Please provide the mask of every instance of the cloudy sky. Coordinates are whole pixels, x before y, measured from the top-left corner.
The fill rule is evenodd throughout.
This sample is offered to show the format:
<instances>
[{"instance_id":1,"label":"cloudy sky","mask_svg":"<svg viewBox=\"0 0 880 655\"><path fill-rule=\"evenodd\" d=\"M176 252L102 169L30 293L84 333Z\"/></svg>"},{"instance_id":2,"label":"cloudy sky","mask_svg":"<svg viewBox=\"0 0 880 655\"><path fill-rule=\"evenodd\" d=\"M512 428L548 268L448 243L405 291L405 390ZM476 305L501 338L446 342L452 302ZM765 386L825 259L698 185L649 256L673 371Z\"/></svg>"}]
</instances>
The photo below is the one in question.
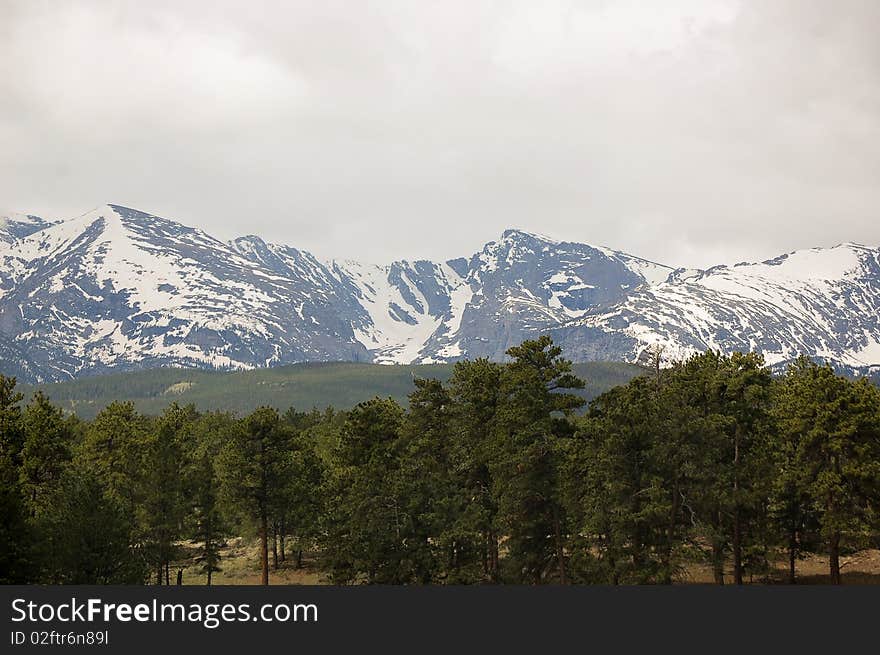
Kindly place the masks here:
<instances>
[{"instance_id":1,"label":"cloudy sky","mask_svg":"<svg viewBox=\"0 0 880 655\"><path fill-rule=\"evenodd\" d=\"M569 240L606 245L675 265L696 266L768 257L791 249L850 241L880 245L880 1L871 0L522 1L368 1L256 2L153 0L82 2L0 0L0 208L60 217L78 215L101 203L116 202L195 225L223 238L251 232L325 255L379 261L405 257L444 258L469 254L510 226Z\"/></svg>"}]
</instances>

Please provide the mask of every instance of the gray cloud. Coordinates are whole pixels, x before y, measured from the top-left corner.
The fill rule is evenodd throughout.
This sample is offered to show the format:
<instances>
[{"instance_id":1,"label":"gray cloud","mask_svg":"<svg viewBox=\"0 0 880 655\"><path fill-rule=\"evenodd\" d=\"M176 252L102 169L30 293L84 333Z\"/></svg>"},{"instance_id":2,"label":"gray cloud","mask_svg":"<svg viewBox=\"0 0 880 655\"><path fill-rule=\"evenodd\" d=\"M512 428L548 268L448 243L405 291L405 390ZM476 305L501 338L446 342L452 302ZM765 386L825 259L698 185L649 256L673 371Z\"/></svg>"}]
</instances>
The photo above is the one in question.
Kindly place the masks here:
<instances>
[{"instance_id":1,"label":"gray cloud","mask_svg":"<svg viewBox=\"0 0 880 655\"><path fill-rule=\"evenodd\" d=\"M226 238L250 232L326 255L382 261L400 257L444 258L466 254L510 226L621 249L678 266L764 258L794 248L853 241L880 244L880 39L880 4L872 0L836 2L697 0L670 3L618 2L171 2L52 2L0 0L0 206L55 216L73 216L105 202L118 202L180 220Z\"/></svg>"}]
</instances>

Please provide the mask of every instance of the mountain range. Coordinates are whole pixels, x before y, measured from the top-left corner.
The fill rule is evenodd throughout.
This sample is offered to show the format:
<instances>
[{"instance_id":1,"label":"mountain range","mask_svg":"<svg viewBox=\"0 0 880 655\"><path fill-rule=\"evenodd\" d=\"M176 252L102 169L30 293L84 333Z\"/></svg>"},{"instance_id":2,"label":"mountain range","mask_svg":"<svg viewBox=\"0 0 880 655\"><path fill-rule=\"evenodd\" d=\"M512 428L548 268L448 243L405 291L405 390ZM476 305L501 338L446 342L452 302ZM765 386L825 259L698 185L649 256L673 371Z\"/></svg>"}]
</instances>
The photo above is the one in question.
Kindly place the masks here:
<instances>
[{"instance_id":1,"label":"mountain range","mask_svg":"<svg viewBox=\"0 0 880 655\"><path fill-rule=\"evenodd\" d=\"M675 268L608 248L554 240L519 230L508 230L473 255L441 262L400 260L387 265L321 259L289 245L270 243L250 234L225 243L200 230L120 205L105 205L73 219L55 222L20 213L0 218L0 372L30 383L51 382L107 372L171 366L217 369L247 369L310 361L347 361L395 364L451 362L467 357L503 360L505 349L537 334L550 334L571 360L643 362L653 347L662 345L664 357L674 360L708 348L760 352L777 368L803 353L855 374L880 375L880 249L852 243L792 252L767 261L697 270Z\"/></svg>"}]
</instances>

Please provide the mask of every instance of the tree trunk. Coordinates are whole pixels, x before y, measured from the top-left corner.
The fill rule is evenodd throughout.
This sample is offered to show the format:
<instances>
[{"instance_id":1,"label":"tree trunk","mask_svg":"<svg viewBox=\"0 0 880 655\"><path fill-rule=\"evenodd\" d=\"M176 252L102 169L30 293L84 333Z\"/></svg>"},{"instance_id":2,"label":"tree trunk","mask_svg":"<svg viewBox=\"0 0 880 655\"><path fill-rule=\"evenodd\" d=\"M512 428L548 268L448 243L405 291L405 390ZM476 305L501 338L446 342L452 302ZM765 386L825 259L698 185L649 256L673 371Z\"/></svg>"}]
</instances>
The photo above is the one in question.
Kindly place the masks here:
<instances>
[{"instance_id":1,"label":"tree trunk","mask_svg":"<svg viewBox=\"0 0 880 655\"><path fill-rule=\"evenodd\" d=\"M170 586L170 566L169 562L166 561L165 566L165 582L166 586Z\"/></svg>"},{"instance_id":2,"label":"tree trunk","mask_svg":"<svg viewBox=\"0 0 880 655\"><path fill-rule=\"evenodd\" d=\"M272 544L273 566L273 570L277 570L279 561L278 552L277 523L273 522L273 535Z\"/></svg>"},{"instance_id":3,"label":"tree trunk","mask_svg":"<svg viewBox=\"0 0 880 655\"><path fill-rule=\"evenodd\" d=\"M556 554L558 566L559 578L559 583L566 586L567 582L564 549L561 526L561 521L559 515L559 507L554 503L553 506L553 513L554 533L556 545Z\"/></svg>"},{"instance_id":4,"label":"tree trunk","mask_svg":"<svg viewBox=\"0 0 880 655\"><path fill-rule=\"evenodd\" d=\"M490 576L490 582L497 583L499 578L499 554L498 539L493 530L490 530L489 535Z\"/></svg>"},{"instance_id":5,"label":"tree trunk","mask_svg":"<svg viewBox=\"0 0 880 655\"><path fill-rule=\"evenodd\" d=\"M739 514L739 510L737 507L734 512L734 520L732 545L734 564L734 583L737 585L743 585L742 549L741 542L741 527Z\"/></svg>"},{"instance_id":6,"label":"tree trunk","mask_svg":"<svg viewBox=\"0 0 880 655\"><path fill-rule=\"evenodd\" d=\"M616 557L609 554L608 559L609 565L611 569L612 575L612 585L617 586L620 584L620 579L619 572L616 565Z\"/></svg>"},{"instance_id":7,"label":"tree trunk","mask_svg":"<svg viewBox=\"0 0 880 655\"><path fill-rule=\"evenodd\" d=\"M834 531L829 540L829 559L831 584L838 585L842 584L840 569L840 538L841 536L839 531Z\"/></svg>"},{"instance_id":8,"label":"tree trunk","mask_svg":"<svg viewBox=\"0 0 880 655\"><path fill-rule=\"evenodd\" d=\"M296 563L296 567L297 569L301 569L303 565L302 560L303 556L303 552L302 548L297 549Z\"/></svg>"},{"instance_id":9,"label":"tree trunk","mask_svg":"<svg viewBox=\"0 0 880 655\"><path fill-rule=\"evenodd\" d=\"M724 565L723 550L721 544L716 541L714 541L712 545L712 561L715 583L719 585L724 585Z\"/></svg>"},{"instance_id":10,"label":"tree trunk","mask_svg":"<svg viewBox=\"0 0 880 655\"><path fill-rule=\"evenodd\" d=\"M209 566L207 573L207 586L211 586L212 582L212 572Z\"/></svg>"},{"instance_id":11,"label":"tree trunk","mask_svg":"<svg viewBox=\"0 0 880 655\"><path fill-rule=\"evenodd\" d=\"M789 548L789 584L796 584L796 566L797 544L797 532L794 528L790 533Z\"/></svg>"},{"instance_id":12,"label":"tree trunk","mask_svg":"<svg viewBox=\"0 0 880 655\"><path fill-rule=\"evenodd\" d=\"M176 582L177 586L182 586L183 582L182 581L183 570L182 569L178 569L177 574L177 580Z\"/></svg>"},{"instance_id":13,"label":"tree trunk","mask_svg":"<svg viewBox=\"0 0 880 655\"><path fill-rule=\"evenodd\" d=\"M840 569L840 544L841 534L839 530L834 530L831 535L829 541L829 560L831 584L838 585L842 584ZM828 515L834 516L833 509L835 505L833 495L830 491L827 502ZM832 455L832 465L834 470L838 477L840 477L840 463L837 455Z\"/></svg>"},{"instance_id":14,"label":"tree trunk","mask_svg":"<svg viewBox=\"0 0 880 655\"><path fill-rule=\"evenodd\" d=\"M286 539L285 534L285 526L283 521L281 524L281 529L279 535L280 559L282 562L286 561L286 556L285 543Z\"/></svg>"},{"instance_id":15,"label":"tree trunk","mask_svg":"<svg viewBox=\"0 0 880 655\"><path fill-rule=\"evenodd\" d=\"M261 547L261 585L269 585L268 540L268 520L264 511L261 515L260 533Z\"/></svg>"},{"instance_id":16,"label":"tree trunk","mask_svg":"<svg viewBox=\"0 0 880 655\"><path fill-rule=\"evenodd\" d=\"M156 585L161 586L162 584L162 579L163 577L162 572L162 568L161 564L159 564L156 570Z\"/></svg>"},{"instance_id":17,"label":"tree trunk","mask_svg":"<svg viewBox=\"0 0 880 655\"><path fill-rule=\"evenodd\" d=\"M737 426L735 433L734 476L733 490L734 494L734 505L733 528L732 545L734 565L734 583L737 585L743 585L742 545L741 524L739 490L739 471L741 435L740 428Z\"/></svg>"},{"instance_id":18,"label":"tree trunk","mask_svg":"<svg viewBox=\"0 0 880 655\"><path fill-rule=\"evenodd\" d=\"M674 545L676 524L679 510L679 505L680 495L678 481L676 478L672 492L672 503L667 530L667 537L664 551L663 562L664 569L662 581L664 585L672 585L672 553Z\"/></svg>"}]
</instances>

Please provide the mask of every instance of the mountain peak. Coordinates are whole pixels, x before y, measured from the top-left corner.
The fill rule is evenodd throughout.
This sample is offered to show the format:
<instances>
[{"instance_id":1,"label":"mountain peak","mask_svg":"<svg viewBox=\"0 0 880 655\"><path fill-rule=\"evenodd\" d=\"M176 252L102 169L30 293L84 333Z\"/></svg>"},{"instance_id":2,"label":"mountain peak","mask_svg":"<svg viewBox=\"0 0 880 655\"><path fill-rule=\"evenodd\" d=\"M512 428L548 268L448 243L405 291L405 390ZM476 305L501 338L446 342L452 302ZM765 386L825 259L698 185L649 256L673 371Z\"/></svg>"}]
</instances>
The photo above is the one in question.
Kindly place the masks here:
<instances>
[{"instance_id":1,"label":"mountain peak","mask_svg":"<svg viewBox=\"0 0 880 655\"><path fill-rule=\"evenodd\" d=\"M53 221L48 221L39 216L10 212L8 213L0 213L0 243L4 243L8 244L16 240L30 235L52 225Z\"/></svg>"},{"instance_id":2,"label":"mountain peak","mask_svg":"<svg viewBox=\"0 0 880 655\"><path fill-rule=\"evenodd\" d=\"M876 261L880 255L880 250L850 242L845 242L829 248L820 247L796 250L759 263L751 264L739 264L735 268L743 267L754 270L776 271L776 274L795 279L841 279L861 269L872 260Z\"/></svg>"},{"instance_id":3,"label":"mountain peak","mask_svg":"<svg viewBox=\"0 0 880 655\"><path fill-rule=\"evenodd\" d=\"M510 228L503 231L501 238L502 241L505 240L519 241L524 240L533 241L537 241L553 245L559 244L560 242L547 236L515 228Z\"/></svg>"},{"instance_id":4,"label":"mountain peak","mask_svg":"<svg viewBox=\"0 0 880 655\"><path fill-rule=\"evenodd\" d=\"M127 224L133 224L142 225L158 223L173 224L184 228L183 224L167 219L139 210L120 205L112 204L107 204L97 209L102 214L106 214L108 211L121 219Z\"/></svg>"},{"instance_id":5,"label":"mountain peak","mask_svg":"<svg viewBox=\"0 0 880 655\"><path fill-rule=\"evenodd\" d=\"M149 217L150 215L145 213L118 205L108 204L103 204L75 217L61 221L60 224L71 226L82 224L90 224L97 220L102 219L106 222L111 222L114 224L119 224L125 219L135 219L138 217Z\"/></svg>"},{"instance_id":6,"label":"mountain peak","mask_svg":"<svg viewBox=\"0 0 880 655\"><path fill-rule=\"evenodd\" d=\"M267 248L269 245L264 239L257 235L252 234L248 234L233 238L230 243L235 247L250 248Z\"/></svg>"},{"instance_id":7,"label":"mountain peak","mask_svg":"<svg viewBox=\"0 0 880 655\"><path fill-rule=\"evenodd\" d=\"M114 211L121 211L132 212L140 214L144 214L148 215L147 213L137 209L114 203L108 203L99 208L105 207L109 208Z\"/></svg>"},{"instance_id":8,"label":"mountain peak","mask_svg":"<svg viewBox=\"0 0 880 655\"><path fill-rule=\"evenodd\" d=\"M846 365L880 364L880 330L875 319L880 301L880 251L855 243L797 251L766 261L692 271L678 270L605 247L555 239L513 227L469 257L443 263L402 259L384 266L317 260L309 253L250 234L223 243L200 230L112 202L55 225L30 216L6 221L17 230L0 244L0 342L15 342L18 369L35 378L62 379L97 372L163 365L248 368L304 361L369 361L387 363L450 362L464 357L502 359L507 348L538 334L550 333L571 360L639 361L644 349L660 342L674 359L707 349L761 351L771 365L802 354L828 357Z\"/></svg>"}]
</instances>

